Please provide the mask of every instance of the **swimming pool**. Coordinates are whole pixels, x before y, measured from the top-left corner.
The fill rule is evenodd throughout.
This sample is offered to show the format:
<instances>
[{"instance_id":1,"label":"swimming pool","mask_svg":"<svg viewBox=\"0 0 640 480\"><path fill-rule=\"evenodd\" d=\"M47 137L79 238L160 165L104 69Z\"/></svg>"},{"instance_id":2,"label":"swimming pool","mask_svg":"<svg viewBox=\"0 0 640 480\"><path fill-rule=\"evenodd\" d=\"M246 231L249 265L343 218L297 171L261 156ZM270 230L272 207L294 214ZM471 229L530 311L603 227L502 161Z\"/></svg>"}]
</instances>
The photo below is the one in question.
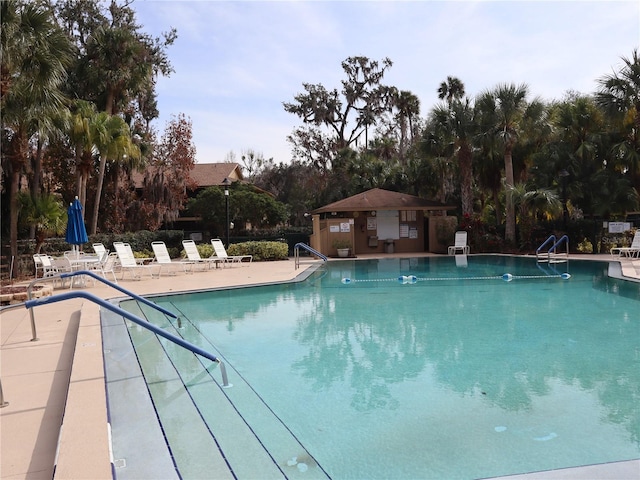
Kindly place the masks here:
<instances>
[{"instance_id":1,"label":"swimming pool","mask_svg":"<svg viewBox=\"0 0 640 480\"><path fill-rule=\"evenodd\" d=\"M640 284L609 279L606 263L573 261L567 265L537 265L534 259L496 256L470 256L466 267L449 257L329 262L304 282L159 297L153 301L183 316L180 323L172 323L152 310L127 302L121 305L224 359L233 388L222 388L219 369L115 316L102 321L116 477L146 477L219 478L480 478L640 458ZM141 373L131 372L130 367L139 365Z\"/></svg>"}]
</instances>

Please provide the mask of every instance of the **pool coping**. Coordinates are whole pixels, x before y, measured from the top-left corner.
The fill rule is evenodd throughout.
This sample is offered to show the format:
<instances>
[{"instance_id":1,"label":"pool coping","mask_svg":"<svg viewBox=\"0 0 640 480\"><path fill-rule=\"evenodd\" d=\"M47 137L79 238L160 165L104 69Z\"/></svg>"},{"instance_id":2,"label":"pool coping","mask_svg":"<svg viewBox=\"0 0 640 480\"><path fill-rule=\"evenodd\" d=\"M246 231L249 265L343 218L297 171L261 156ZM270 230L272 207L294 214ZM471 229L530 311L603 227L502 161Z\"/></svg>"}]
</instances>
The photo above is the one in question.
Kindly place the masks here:
<instances>
[{"instance_id":1,"label":"pool coping","mask_svg":"<svg viewBox=\"0 0 640 480\"><path fill-rule=\"evenodd\" d=\"M68 367L69 381L56 386L44 381L41 388L46 390L35 409L40 413L34 417L32 409L25 409L31 399L25 399L23 395L34 395L24 385L24 374L12 362L2 361L5 399L11 403L0 410L3 451L0 478L17 478L36 475L49 478L113 478L113 465L109 445L99 308L88 302L66 304L53 304L34 309L50 344L32 344L28 315L15 311L3 313L2 343L3 359L19 354L21 363L26 358L30 365L26 376L38 371L51 370L48 366L38 362L38 350L56 343L54 335L64 339L69 326L58 320L59 325L44 324L47 319L80 317L76 340L73 345L73 359ZM261 265L259 261L248 267L234 267L171 277L138 281L119 281L124 287L144 295L162 294L193 291L193 282L218 284L223 288L273 283L272 278L290 281L318 261L304 261L299 272L291 261L285 262L286 268L270 268L273 264ZM533 479L550 478L585 479L589 478L634 479L640 475L640 459L629 461L504 477ZM620 264L620 278L640 282L640 261L613 258L609 255L579 255L569 259L594 260ZM114 298L113 290L99 285L87 289L102 298ZM48 414L54 398L64 397L63 414ZM385 258L429 255L399 254L364 256L358 258ZM43 445L45 438L52 438L51 429L59 431L58 441L53 445ZM48 373L64 377L66 367L62 366ZM58 340L58 348L63 349L63 340ZM179 287L183 284L190 284L183 291ZM48 458L55 458L50 466Z\"/></svg>"}]
</instances>

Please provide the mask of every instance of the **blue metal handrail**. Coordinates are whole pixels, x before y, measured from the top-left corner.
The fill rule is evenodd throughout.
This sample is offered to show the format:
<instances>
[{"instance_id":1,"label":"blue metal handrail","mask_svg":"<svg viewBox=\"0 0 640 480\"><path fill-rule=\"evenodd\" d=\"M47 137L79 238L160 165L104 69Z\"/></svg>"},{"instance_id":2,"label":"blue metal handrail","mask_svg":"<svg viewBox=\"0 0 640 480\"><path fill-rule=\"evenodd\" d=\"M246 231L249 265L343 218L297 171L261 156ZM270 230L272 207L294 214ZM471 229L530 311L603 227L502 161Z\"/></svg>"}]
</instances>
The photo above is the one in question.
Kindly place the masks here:
<instances>
[{"instance_id":1,"label":"blue metal handrail","mask_svg":"<svg viewBox=\"0 0 640 480\"><path fill-rule=\"evenodd\" d=\"M297 269L299 265L299 249L302 248L326 262L328 259L328 257L306 244L301 242L295 244L294 249L295 268Z\"/></svg>"},{"instance_id":2,"label":"blue metal handrail","mask_svg":"<svg viewBox=\"0 0 640 480\"><path fill-rule=\"evenodd\" d=\"M306 244L302 242L298 242L294 247L294 249L297 249L302 248L308 251L314 255L318 257L324 261L328 261L328 257Z\"/></svg>"},{"instance_id":3,"label":"blue metal handrail","mask_svg":"<svg viewBox=\"0 0 640 480\"><path fill-rule=\"evenodd\" d=\"M30 309L39 306L76 298L84 298L93 302L104 308L124 317L133 322L172 342L220 365L223 381L223 386L229 386L224 365L220 359L199 347L194 345L180 337L172 334L157 326L121 308L94 295L84 291L71 291L53 296L25 301L25 307Z\"/></svg>"},{"instance_id":4,"label":"blue metal handrail","mask_svg":"<svg viewBox=\"0 0 640 480\"><path fill-rule=\"evenodd\" d=\"M81 275L87 275L133 298L138 301L143 303L175 319L178 319L176 315L170 311L136 294L125 289L117 284L110 281L98 275L94 272L85 270L79 270L81 271L69 272L42 278L32 280L27 287L27 294L28 300L32 300L32 288L35 283L41 283L45 281L54 281L58 279L63 279ZM34 315L32 309L29 309L31 319L32 337L32 341L38 341Z\"/></svg>"},{"instance_id":5,"label":"blue metal handrail","mask_svg":"<svg viewBox=\"0 0 640 480\"><path fill-rule=\"evenodd\" d=\"M536 251L536 255L537 254L548 244L552 242L554 243L556 242L556 238L555 235L552 234L540 245Z\"/></svg>"},{"instance_id":6,"label":"blue metal handrail","mask_svg":"<svg viewBox=\"0 0 640 480\"><path fill-rule=\"evenodd\" d=\"M540 246L536 251L536 257L538 262L549 262L557 260L561 254L556 253L556 249L564 242L566 245L566 251L565 255L568 260L569 253L569 237L566 235L564 235L557 241L555 235L551 235ZM552 245L546 252L542 252L542 249L550 243L552 243Z\"/></svg>"},{"instance_id":7,"label":"blue metal handrail","mask_svg":"<svg viewBox=\"0 0 640 480\"><path fill-rule=\"evenodd\" d=\"M164 313L164 314L177 319L177 315L170 311L145 298L134 293L126 289L115 283L108 280L92 271L84 270L63 273L59 275L62 279L80 275L87 275L125 294L136 300Z\"/></svg>"},{"instance_id":8,"label":"blue metal handrail","mask_svg":"<svg viewBox=\"0 0 640 480\"><path fill-rule=\"evenodd\" d=\"M568 255L569 245L569 238L567 235L563 235L557 242L555 242L553 246L549 249L549 253L555 253L555 249L563 243L563 241L566 242L567 249L567 253Z\"/></svg>"}]
</instances>

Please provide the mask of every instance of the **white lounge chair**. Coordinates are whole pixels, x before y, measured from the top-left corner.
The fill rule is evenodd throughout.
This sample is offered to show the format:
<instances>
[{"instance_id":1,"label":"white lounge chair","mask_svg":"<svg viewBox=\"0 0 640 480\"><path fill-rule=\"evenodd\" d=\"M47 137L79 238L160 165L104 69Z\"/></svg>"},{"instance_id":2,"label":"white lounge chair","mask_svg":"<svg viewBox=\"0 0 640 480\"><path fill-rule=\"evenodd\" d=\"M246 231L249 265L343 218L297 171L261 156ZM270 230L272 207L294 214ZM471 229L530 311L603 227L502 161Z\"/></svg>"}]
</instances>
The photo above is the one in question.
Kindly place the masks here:
<instances>
[{"instance_id":1,"label":"white lounge chair","mask_svg":"<svg viewBox=\"0 0 640 480\"><path fill-rule=\"evenodd\" d=\"M468 266L467 254L457 254L453 257L455 258L456 267L461 268L467 268Z\"/></svg>"},{"instance_id":2,"label":"white lounge chair","mask_svg":"<svg viewBox=\"0 0 640 480\"><path fill-rule=\"evenodd\" d=\"M469 247L467 244L467 231L456 231L455 236L454 245L448 247L448 255L463 254L469 254Z\"/></svg>"},{"instance_id":3,"label":"white lounge chair","mask_svg":"<svg viewBox=\"0 0 640 480\"><path fill-rule=\"evenodd\" d=\"M252 263L252 255L243 255L229 256L227 253L223 243L220 239L212 239L211 242L215 252L216 258L220 259L223 263L237 263L239 264L243 262L248 263Z\"/></svg>"},{"instance_id":4,"label":"white lounge chair","mask_svg":"<svg viewBox=\"0 0 640 480\"><path fill-rule=\"evenodd\" d=\"M634 236L630 247L615 247L610 250L612 256L626 257L630 257L634 258L636 257L640 257L640 229L637 229L634 234Z\"/></svg>"},{"instance_id":5,"label":"white lounge chair","mask_svg":"<svg viewBox=\"0 0 640 480\"><path fill-rule=\"evenodd\" d=\"M109 253L109 250L101 243L94 243L92 246L95 253L104 262Z\"/></svg>"},{"instance_id":6,"label":"white lounge chair","mask_svg":"<svg viewBox=\"0 0 640 480\"><path fill-rule=\"evenodd\" d=\"M118 242L113 243L120 265L122 272L122 278L123 280L126 272L130 272L132 279L141 279L143 272L147 272L152 278L154 270L157 270L158 278L160 274L160 266L139 264L136 260L130 245L128 243Z\"/></svg>"},{"instance_id":7,"label":"white lounge chair","mask_svg":"<svg viewBox=\"0 0 640 480\"><path fill-rule=\"evenodd\" d=\"M217 264L221 262L221 260L215 257L203 258L201 257L199 252L197 246L193 240L183 240L182 243L187 256L188 260L196 264L202 265L207 268L211 268L212 265L217 266Z\"/></svg>"},{"instance_id":8,"label":"white lounge chair","mask_svg":"<svg viewBox=\"0 0 640 480\"><path fill-rule=\"evenodd\" d=\"M164 242L160 241L156 241L151 244L154 254L154 262L161 266L160 275L166 269L168 274L176 274L179 267L184 272L193 270L194 262L187 259L175 262L171 258Z\"/></svg>"}]
</instances>

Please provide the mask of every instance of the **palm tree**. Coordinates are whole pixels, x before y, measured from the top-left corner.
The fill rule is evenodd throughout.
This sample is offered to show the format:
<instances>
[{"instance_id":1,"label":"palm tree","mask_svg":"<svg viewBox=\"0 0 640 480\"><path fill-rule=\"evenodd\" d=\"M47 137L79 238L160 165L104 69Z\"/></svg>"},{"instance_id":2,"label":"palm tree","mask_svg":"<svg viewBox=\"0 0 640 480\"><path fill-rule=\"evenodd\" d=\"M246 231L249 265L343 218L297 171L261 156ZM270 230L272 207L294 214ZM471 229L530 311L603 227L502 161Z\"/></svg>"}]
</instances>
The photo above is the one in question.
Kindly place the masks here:
<instances>
[{"instance_id":1,"label":"palm tree","mask_svg":"<svg viewBox=\"0 0 640 480\"><path fill-rule=\"evenodd\" d=\"M132 140L130 129L120 115L110 115L105 112L98 112L94 103L83 100L77 100L69 122L68 136L74 146L76 169L76 194L83 205L87 205L87 187L91 174L94 170L94 163L96 156L99 160L96 195L91 220L90 233L94 234L97 230L97 222L103 189L107 161L114 161L114 167L118 170L123 166L137 167L141 156L140 148ZM116 192L118 187L117 180L115 186ZM118 173L113 176L117 179Z\"/></svg>"},{"instance_id":2,"label":"palm tree","mask_svg":"<svg viewBox=\"0 0 640 480\"><path fill-rule=\"evenodd\" d=\"M53 195L45 194L34 197L26 193L21 192L19 195L19 201L21 205L20 214L21 219L24 224L34 227L36 240L35 253L39 253L47 235L52 234L60 235L64 233L67 222L67 215L61 200Z\"/></svg>"},{"instance_id":3,"label":"palm tree","mask_svg":"<svg viewBox=\"0 0 640 480\"><path fill-rule=\"evenodd\" d=\"M400 161L404 163L407 147L407 143L413 141L413 119L417 117L420 112L420 103L418 97L409 91L398 91L394 88L392 97L393 104L398 111L396 117L400 127L400 139L398 147ZM407 129L409 133L409 138L407 138Z\"/></svg>"},{"instance_id":4,"label":"palm tree","mask_svg":"<svg viewBox=\"0 0 640 480\"><path fill-rule=\"evenodd\" d=\"M9 173L10 229L11 255L17 255L17 241L19 204L18 197L20 178L28 162L30 152L29 143L52 124L50 120L63 110L65 99L59 90L66 76L66 67L71 61L70 43L58 26L50 12L37 4L23 3L12 0L0 1L1 52L0 106L2 111L2 168Z\"/></svg>"},{"instance_id":5,"label":"palm tree","mask_svg":"<svg viewBox=\"0 0 640 480\"><path fill-rule=\"evenodd\" d=\"M127 105L123 103L127 98L125 92L136 90L143 91L145 87L152 85L153 65L147 59L150 54L148 48L140 39L137 33L131 29L129 25L119 26L99 26L91 35L87 44L87 64L81 66L98 87L95 91L100 91L104 97L96 100L107 113L112 114L119 112Z\"/></svg>"},{"instance_id":6,"label":"palm tree","mask_svg":"<svg viewBox=\"0 0 640 480\"><path fill-rule=\"evenodd\" d=\"M117 115L110 115L105 112L100 112L94 119L92 126L93 138L100 157L100 164L98 170L98 185L96 189L96 198L93 204L93 214L91 221L90 234L95 234L98 229L98 213L100 209L100 198L102 195L102 187L104 183L104 174L108 160L112 160L129 157L134 158L140 157L140 149L131 140L131 134L129 127L121 117Z\"/></svg>"},{"instance_id":7,"label":"palm tree","mask_svg":"<svg viewBox=\"0 0 640 480\"><path fill-rule=\"evenodd\" d=\"M98 179L95 199L93 207L93 213L90 230L90 234L95 234L97 230L98 216L104 180L106 165L108 160L113 160L125 157L138 158L140 155L140 149L132 142L129 127L121 117L117 115L110 115L105 112L100 112L93 119L90 126L93 140L100 157Z\"/></svg>"},{"instance_id":8,"label":"palm tree","mask_svg":"<svg viewBox=\"0 0 640 480\"><path fill-rule=\"evenodd\" d=\"M636 48L630 58L622 57L624 64L619 72L602 77L598 81L600 88L596 95L596 101L616 123L621 132L622 140L614 147L618 157L625 159L635 187L640 192L640 56Z\"/></svg>"},{"instance_id":9,"label":"palm tree","mask_svg":"<svg viewBox=\"0 0 640 480\"><path fill-rule=\"evenodd\" d=\"M87 185L93 166L93 160L95 149L95 144L93 140L93 132L92 125L97 115L95 104L84 100L77 100L75 104L70 118L68 135L75 151L76 175L76 193L82 206L86 206L86 197Z\"/></svg>"},{"instance_id":10,"label":"palm tree","mask_svg":"<svg viewBox=\"0 0 640 480\"><path fill-rule=\"evenodd\" d=\"M438 89L438 98L446 101L449 105L455 100L461 100L465 95L465 89L464 85L462 81L456 77L447 76L446 81L441 82L440 86Z\"/></svg>"},{"instance_id":11,"label":"palm tree","mask_svg":"<svg viewBox=\"0 0 640 480\"><path fill-rule=\"evenodd\" d=\"M547 184L565 182L563 188L571 199L573 205L590 214L594 214L594 199L600 195L600 188L592 188L592 179L595 174L605 167L603 142L607 136L602 133L606 130L603 114L590 96L574 95L561 102L554 104L550 109L551 121L555 132L554 138L541 153L542 159L538 168L539 177ZM561 181L558 174L562 171L568 173Z\"/></svg>"},{"instance_id":12,"label":"palm tree","mask_svg":"<svg viewBox=\"0 0 640 480\"><path fill-rule=\"evenodd\" d=\"M508 192L514 185L514 174L512 153L520 134L520 123L524 116L527 105L526 99L528 92L528 85L500 84L493 90L481 94L476 104L478 111L483 136L498 141L502 149L504 161L505 177L505 191ZM515 244L515 212L512 195L506 195L506 220L505 239L507 243Z\"/></svg>"},{"instance_id":13,"label":"palm tree","mask_svg":"<svg viewBox=\"0 0 640 480\"><path fill-rule=\"evenodd\" d=\"M442 119L431 118L424 131L421 146L422 151L426 156L426 163L421 167L426 169L432 178L437 178L437 185L435 193L440 202L445 203L449 194L454 190L454 169L451 167L456 164L453 162L454 154L448 131L440 127L441 123L447 121ZM445 119L448 115L448 110L445 109L444 113ZM438 111L435 109L431 116L437 115Z\"/></svg>"},{"instance_id":14,"label":"palm tree","mask_svg":"<svg viewBox=\"0 0 640 480\"><path fill-rule=\"evenodd\" d=\"M516 183L506 194L511 197L518 214L518 218L521 232L520 239L520 248L530 248L534 247L531 242L533 229L539 219L549 220L557 217L562 214L563 209L563 205L558 195L554 190L546 188L534 189L530 189L523 183Z\"/></svg>"},{"instance_id":15,"label":"palm tree","mask_svg":"<svg viewBox=\"0 0 640 480\"><path fill-rule=\"evenodd\" d=\"M436 135L448 146L449 155L457 160L460 178L460 190L462 215L473 215L473 197L472 186L473 180L472 161L473 157L472 140L475 134L475 127L474 112L469 99L461 100L455 99L446 106L442 104L433 108L431 116L431 125L440 132Z\"/></svg>"}]
</instances>

